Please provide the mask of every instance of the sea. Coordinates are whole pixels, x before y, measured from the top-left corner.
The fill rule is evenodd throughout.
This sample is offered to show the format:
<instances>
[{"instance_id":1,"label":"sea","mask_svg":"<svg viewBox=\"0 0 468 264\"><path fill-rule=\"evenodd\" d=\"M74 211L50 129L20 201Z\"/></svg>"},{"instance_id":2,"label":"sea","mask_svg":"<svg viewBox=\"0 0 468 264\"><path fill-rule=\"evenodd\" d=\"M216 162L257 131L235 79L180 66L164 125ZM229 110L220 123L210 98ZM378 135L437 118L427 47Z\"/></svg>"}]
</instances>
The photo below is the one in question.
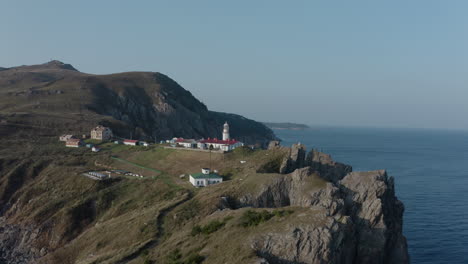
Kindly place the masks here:
<instances>
[{"instance_id":1,"label":"sea","mask_svg":"<svg viewBox=\"0 0 468 264\"><path fill-rule=\"evenodd\" d=\"M407 239L411 263L422 264L468 264L468 131L460 131L409 129L355 128L320 127L302 130L274 130L275 134L282 139L282 145L288 145L299 142L305 145L309 150L313 148L331 154L334 160L352 165L354 171L364 171L380 169L386 169L389 175L395 178L396 196L405 204L404 223L404 234Z\"/></svg>"}]
</instances>

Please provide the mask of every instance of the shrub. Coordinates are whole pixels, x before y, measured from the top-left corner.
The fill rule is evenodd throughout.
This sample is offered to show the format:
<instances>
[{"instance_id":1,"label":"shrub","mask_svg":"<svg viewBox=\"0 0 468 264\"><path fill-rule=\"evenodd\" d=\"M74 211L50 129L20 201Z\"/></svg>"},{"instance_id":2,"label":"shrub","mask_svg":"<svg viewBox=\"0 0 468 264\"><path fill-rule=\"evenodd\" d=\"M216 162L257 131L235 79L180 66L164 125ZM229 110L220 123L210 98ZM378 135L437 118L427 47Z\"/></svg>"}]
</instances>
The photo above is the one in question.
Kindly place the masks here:
<instances>
[{"instance_id":1,"label":"shrub","mask_svg":"<svg viewBox=\"0 0 468 264\"><path fill-rule=\"evenodd\" d=\"M178 218L182 221L185 221L190 219L197 215L200 209L200 205L198 201L194 199L190 201L183 205L177 213Z\"/></svg>"},{"instance_id":2,"label":"shrub","mask_svg":"<svg viewBox=\"0 0 468 264\"><path fill-rule=\"evenodd\" d=\"M203 262L205 258L206 257L200 256L200 255L196 253L191 253L193 254L189 255L186 261L184 261L184 264L199 264Z\"/></svg>"},{"instance_id":3,"label":"shrub","mask_svg":"<svg viewBox=\"0 0 468 264\"><path fill-rule=\"evenodd\" d=\"M257 170L257 173L279 173L281 165L283 160L283 156L277 156L261 165Z\"/></svg>"},{"instance_id":4,"label":"shrub","mask_svg":"<svg viewBox=\"0 0 468 264\"><path fill-rule=\"evenodd\" d=\"M291 210L276 210L272 212L274 213L274 215L278 217L282 217L287 216L293 213L295 211Z\"/></svg>"},{"instance_id":5,"label":"shrub","mask_svg":"<svg viewBox=\"0 0 468 264\"><path fill-rule=\"evenodd\" d=\"M256 212L251 210L248 210L242 215L241 219L241 223L240 225L244 227L256 226L271 219L271 218L275 216L280 217L286 216L291 214L295 211L289 210L275 210L271 212L265 210L260 212Z\"/></svg>"},{"instance_id":6,"label":"shrub","mask_svg":"<svg viewBox=\"0 0 468 264\"><path fill-rule=\"evenodd\" d=\"M146 259L143 263L144 264L152 264L155 263L151 260L150 259Z\"/></svg>"},{"instance_id":7,"label":"shrub","mask_svg":"<svg viewBox=\"0 0 468 264\"><path fill-rule=\"evenodd\" d=\"M192 229L191 235L193 236L197 235L201 233L207 235L215 232L221 228L225 225L225 222L221 222L217 220L214 220L207 224L208 225L202 226L197 225L192 228Z\"/></svg>"},{"instance_id":8,"label":"shrub","mask_svg":"<svg viewBox=\"0 0 468 264\"><path fill-rule=\"evenodd\" d=\"M256 226L271 219L274 215L274 214L269 212L265 210L261 212L257 212L250 210L248 210L242 215L241 220L241 224L243 227Z\"/></svg>"},{"instance_id":9,"label":"shrub","mask_svg":"<svg viewBox=\"0 0 468 264\"><path fill-rule=\"evenodd\" d=\"M167 256L167 263L170 264L181 264L180 260L182 257L182 255L179 249L177 249L173 251Z\"/></svg>"}]
</instances>

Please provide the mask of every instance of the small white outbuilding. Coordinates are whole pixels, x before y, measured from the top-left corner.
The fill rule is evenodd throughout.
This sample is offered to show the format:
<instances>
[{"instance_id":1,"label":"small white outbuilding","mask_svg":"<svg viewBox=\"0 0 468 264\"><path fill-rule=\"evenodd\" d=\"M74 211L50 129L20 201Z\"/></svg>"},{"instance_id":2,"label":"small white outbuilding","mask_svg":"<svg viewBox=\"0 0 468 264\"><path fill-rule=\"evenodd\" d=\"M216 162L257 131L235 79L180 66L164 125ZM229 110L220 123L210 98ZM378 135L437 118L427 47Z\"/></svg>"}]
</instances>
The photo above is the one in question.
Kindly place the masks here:
<instances>
[{"instance_id":1,"label":"small white outbuilding","mask_svg":"<svg viewBox=\"0 0 468 264\"><path fill-rule=\"evenodd\" d=\"M203 187L214 184L221 183L224 179L219 175L217 173L211 172L211 170L207 168L203 168L201 173L197 173L193 174L190 175L189 180L192 184L194 186L199 187Z\"/></svg>"}]
</instances>

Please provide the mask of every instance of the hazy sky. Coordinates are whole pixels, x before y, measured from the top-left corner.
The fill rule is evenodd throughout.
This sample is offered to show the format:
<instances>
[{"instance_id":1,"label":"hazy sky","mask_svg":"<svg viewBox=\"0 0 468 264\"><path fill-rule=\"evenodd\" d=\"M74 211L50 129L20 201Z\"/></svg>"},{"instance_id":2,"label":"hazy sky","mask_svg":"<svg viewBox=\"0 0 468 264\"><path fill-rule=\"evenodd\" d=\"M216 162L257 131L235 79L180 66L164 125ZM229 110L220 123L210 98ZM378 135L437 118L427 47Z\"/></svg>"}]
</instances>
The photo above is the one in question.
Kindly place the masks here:
<instances>
[{"instance_id":1,"label":"hazy sky","mask_svg":"<svg viewBox=\"0 0 468 264\"><path fill-rule=\"evenodd\" d=\"M238 113L257 120L303 122L309 124L393 127L468 128L468 1L393 0L385 1L271 1L201 1L75 1L20 0L2 2L0 9L0 65L5 67L46 62L52 58L71 64L81 71L91 73L110 73L128 71L158 71L169 75L214 110Z\"/></svg>"}]
</instances>

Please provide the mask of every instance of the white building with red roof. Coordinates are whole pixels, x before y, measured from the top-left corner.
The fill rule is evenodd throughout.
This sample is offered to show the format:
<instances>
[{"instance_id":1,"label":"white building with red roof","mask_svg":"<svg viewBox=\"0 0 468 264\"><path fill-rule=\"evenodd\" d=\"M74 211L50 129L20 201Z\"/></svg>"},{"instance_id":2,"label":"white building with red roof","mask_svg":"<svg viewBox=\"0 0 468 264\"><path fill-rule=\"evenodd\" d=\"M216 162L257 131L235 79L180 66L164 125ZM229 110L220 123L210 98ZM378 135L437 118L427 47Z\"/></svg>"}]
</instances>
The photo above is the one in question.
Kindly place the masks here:
<instances>
[{"instance_id":1,"label":"white building with red roof","mask_svg":"<svg viewBox=\"0 0 468 264\"><path fill-rule=\"evenodd\" d=\"M228 123L226 121L224 125L223 124L222 140L216 138L212 139L211 138L200 140L198 143L198 148L205 149L209 149L211 145L212 149L219 149L223 151L230 151L238 147L240 147L244 145L245 144L241 142L230 138L229 127Z\"/></svg>"},{"instance_id":2,"label":"white building with red roof","mask_svg":"<svg viewBox=\"0 0 468 264\"><path fill-rule=\"evenodd\" d=\"M83 146L83 141L81 139L71 138L66 141L66 147L75 147L77 148Z\"/></svg>"},{"instance_id":3,"label":"white building with red roof","mask_svg":"<svg viewBox=\"0 0 468 264\"><path fill-rule=\"evenodd\" d=\"M123 144L126 145L136 146L138 142L138 140L131 140L127 139L123 141Z\"/></svg>"},{"instance_id":4,"label":"white building with red roof","mask_svg":"<svg viewBox=\"0 0 468 264\"><path fill-rule=\"evenodd\" d=\"M174 141L176 144L181 146L185 148L197 148L197 144L198 142L194 139L193 139L175 138Z\"/></svg>"},{"instance_id":5,"label":"white building with red roof","mask_svg":"<svg viewBox=\"0 0 468 264\"><path fill-rule=\"evenodd\" d=\"M199 141L198 147L204 149L209 149L211 145L213 149L219 149L225 151L230 151L238 147L240 147L244 145L243 143L234 139L222 140L216 138L212 139L208 138L209 139L204 139Z\"/></svg>"}]
</instances>

